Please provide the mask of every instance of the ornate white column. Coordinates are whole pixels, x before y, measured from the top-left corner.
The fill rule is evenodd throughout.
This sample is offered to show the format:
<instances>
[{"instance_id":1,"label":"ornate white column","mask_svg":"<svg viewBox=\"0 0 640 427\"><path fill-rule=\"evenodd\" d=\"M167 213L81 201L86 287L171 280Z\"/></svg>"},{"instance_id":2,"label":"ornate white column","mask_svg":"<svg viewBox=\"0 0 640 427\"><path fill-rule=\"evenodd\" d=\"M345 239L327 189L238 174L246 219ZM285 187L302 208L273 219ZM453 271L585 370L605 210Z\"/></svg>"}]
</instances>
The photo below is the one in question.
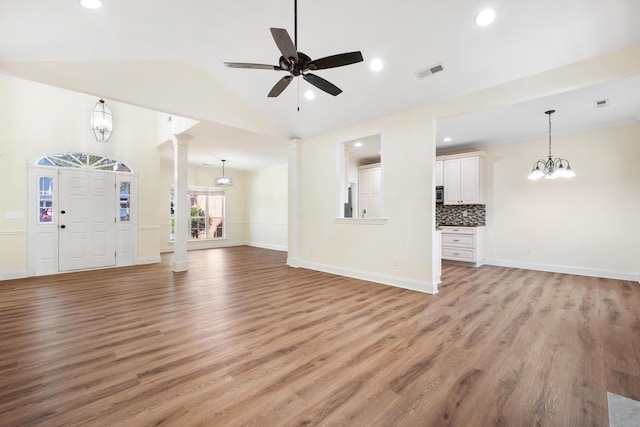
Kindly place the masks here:
<instances>
[{"instance_id":1,"label":"ornate white column","mask_svg":"<svg viewBox=\"0 0 640 427\"><path fill-rule=\"evenodd\" d=\"M288 250L287 265L297 268L301 266L301 234L300 230L301 226L301 149L302 141L299 139L292 139L289 143L288 174Z\"/></svg>"},{"instance_id":2,"label":"ornate white column","mask_svg":"<svg viewBox=\"0 0 640 427\"><path fill-rule=\"evenodd\" d=\"M183 134L172 136L174 148L174 194L175 198L174 207L174 240L173 263L172 270L175 272L188 271L187 248L188 222L189 212L187 186L188 152L188 142L193 138L189 135Z\"/></svg>"}]
</instances>

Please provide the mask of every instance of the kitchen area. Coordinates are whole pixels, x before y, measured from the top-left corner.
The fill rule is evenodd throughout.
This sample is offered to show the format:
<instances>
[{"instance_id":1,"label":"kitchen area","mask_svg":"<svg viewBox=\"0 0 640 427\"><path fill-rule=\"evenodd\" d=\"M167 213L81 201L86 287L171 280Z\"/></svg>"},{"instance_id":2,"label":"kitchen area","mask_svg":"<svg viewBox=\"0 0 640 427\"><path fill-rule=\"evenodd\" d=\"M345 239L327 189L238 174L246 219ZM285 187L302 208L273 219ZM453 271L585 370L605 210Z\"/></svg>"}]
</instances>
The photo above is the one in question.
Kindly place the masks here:
<instances>
[{"instance_id":1,"label":"kitchen area","mask_svg":"<svg viewBox=\"0 0 640 427\"><path fill-rule=\"evenodd\" d=\"M486 217L483 180L485 156L483 151L472 151L463 153L449 154L436 157L435 173L436 197L436 237L439 241L441 259L445 262L449 262L477 267L482 265L485 257L483 248Z\"/></svg>"}]
</instances>

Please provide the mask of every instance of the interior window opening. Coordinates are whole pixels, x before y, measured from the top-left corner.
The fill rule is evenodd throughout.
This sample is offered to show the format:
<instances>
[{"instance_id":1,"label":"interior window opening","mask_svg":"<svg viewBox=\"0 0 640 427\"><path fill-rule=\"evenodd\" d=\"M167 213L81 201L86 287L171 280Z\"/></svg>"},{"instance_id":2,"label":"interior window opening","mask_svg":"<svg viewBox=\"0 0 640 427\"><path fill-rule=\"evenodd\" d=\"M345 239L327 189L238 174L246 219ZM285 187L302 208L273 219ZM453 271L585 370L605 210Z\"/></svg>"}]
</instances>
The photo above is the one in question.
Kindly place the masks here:
<instances>
[{"instance_id":1,"label":"interior window opening","mask_svg":"<svg viewBox=\"0 0 640 427\"><path fill-rule=\"evenodd\" d=\"M339 187L339 218L380 219L384 217L383 208L384 204L383 193L383 185L382 136L380 132L342 142L339 145L341 164Z\"/></svg>"}]
</instances>

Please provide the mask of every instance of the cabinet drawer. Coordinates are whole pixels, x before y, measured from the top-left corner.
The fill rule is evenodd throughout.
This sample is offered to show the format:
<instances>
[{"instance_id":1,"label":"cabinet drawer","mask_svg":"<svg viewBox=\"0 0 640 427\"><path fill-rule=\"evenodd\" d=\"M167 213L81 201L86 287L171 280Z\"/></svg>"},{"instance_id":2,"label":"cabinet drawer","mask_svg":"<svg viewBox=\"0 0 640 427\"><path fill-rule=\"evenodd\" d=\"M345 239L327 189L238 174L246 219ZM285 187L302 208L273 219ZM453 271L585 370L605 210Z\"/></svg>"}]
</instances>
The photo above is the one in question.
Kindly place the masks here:
<instances>
[{"instance_id":1,"label":"cabinet drawer","mask_svg":"<svg viewBox=\"0 0 640 427\"><path fill-rule=\"evenodd\" d=\"M458 247L459 246L466 247L475 248L475 235L457 234L442 234L442 244L448 246L454 246Z\"/></svg>"},{"instance_id":2,"label":"cabinet drawer","mask_svg":"<svg viewBox=\"0 0 640 427\"><path fill-rule=\"evenodd\" d=\"M442 259L455 260L469 262L475 262L475 250L471 249L457 248L452 248L442 247Z\"/></svg>"},{"instance_id":3,"label":"cabinet drawer","mask_svg":"<svg viewBox=\"0 0 640 427\"><path fill-rule=\"evenodd\" d=\"M445 233L452 234L476 234L476 227L468 227L460 226L462 227L450 226L441 226L442 232L444 236Z\"/></svg>"}]
</instances>

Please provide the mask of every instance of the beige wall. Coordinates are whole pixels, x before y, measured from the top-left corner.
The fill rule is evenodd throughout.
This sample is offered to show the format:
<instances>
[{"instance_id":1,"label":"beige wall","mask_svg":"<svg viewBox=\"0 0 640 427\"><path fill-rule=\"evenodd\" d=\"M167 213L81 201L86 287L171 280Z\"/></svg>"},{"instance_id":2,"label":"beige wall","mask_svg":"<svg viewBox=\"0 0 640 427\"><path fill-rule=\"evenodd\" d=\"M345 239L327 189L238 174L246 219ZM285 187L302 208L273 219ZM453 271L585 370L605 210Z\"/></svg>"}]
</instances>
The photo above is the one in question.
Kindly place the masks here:
<instances>
[{"instance_id":1,"label":"beige wall","mask_svg":"<svg viewBox=\"0 0 640 427\"><path fill-rule=\"evenodd\" d=\"M578 176L569 180L564 179L531 181L526 179L534 161L546 155L547 139L486 147L488 192L487 199L486 256L490 263L554 271L567 271L603 277L624 277L637 280L640 275L640 223L638 219L640 207L640 124L553 137L553 154L568 159Z\"/></svg>"},{"instance_id":2,"label":"beige wall","mask_svg":"<svg viewBox=\"0 0 640 427\"><path fill-rule=\"evenodd\" d=\"M434 208L431 181L432 174L431 167L435 157L435 151L430 139L433 131L432 119L424 118L421 111L414 110L304 141L301 156L301 250L302 266L344 274L415 289L427 290L432 275L430 258ZM347 223L336 220L338 197L338 184L341 174L337 160L342 150L340 142L376 132L383 131L383 150L382 154L386 224Z\"/></svg>"},{"instance_id":3,"label":"beige wall","mask_svg":"<svg viewBox=\"0 0 640 427\"><path fill-rule=\"evenodd\" d=\"M246 196L248 241L250 245L265 248L279 250L287 250L287 231L288 175L288 169L287 164L263 168L247 174Z\"/></svg>"},{"instance_id":4,"label":"beige wall","mask_svg":"<svg viewBox=\"0 0 640 427\"><path fill-rule=\"evenodd\" d=\"M155 188L159 175L159 158L156 148L158 127L155 113L148 110L106 100L114 116L114 133L108 143L97 143L90 127L90 113L99 98L14 78L0 76L0 128L3 134L0 140L0 230L0 277L16 277L27 274L27 199L36 195L27 195L27 166L29 162L50 153L69 151L85 151L109 156L122 161L131 166L139 175L139 209L138 224L142 230L139 234L138 258L143 259L155 259L159 256L158 235L158 202L155 197ZM21 219L6 219L6 211L22 212L25 216Z\"/></svg>"}]
</instances>

